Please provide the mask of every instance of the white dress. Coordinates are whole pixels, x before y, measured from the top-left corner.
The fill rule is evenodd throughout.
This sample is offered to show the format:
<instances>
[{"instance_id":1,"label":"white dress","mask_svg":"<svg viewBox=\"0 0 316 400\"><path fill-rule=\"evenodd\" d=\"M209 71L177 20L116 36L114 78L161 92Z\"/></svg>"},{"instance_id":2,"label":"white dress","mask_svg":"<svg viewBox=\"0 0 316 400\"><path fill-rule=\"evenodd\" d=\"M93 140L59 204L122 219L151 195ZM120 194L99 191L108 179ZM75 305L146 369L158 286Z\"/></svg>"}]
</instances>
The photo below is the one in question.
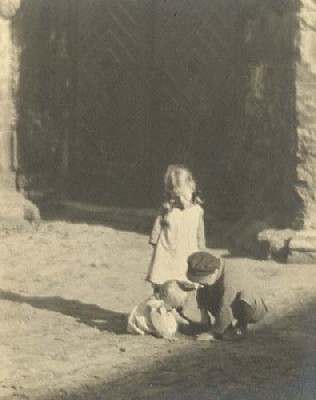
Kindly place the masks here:
<instances>
[{"instance_id":1,"label":"white dress","mask_svg":"<svg viewBox=\"0 0 316 400\"><path fill-rule=\"evenodd\" d=\"M158 224L160 228L156 240L151 240L151 243L155 245L152 258L149 268L147 280L155 284L162 284L169 280L189 281L186 275L187 271L187 259L192 253L198 251L201 246L201 235L204 241L203 209L197 204L193 204L185 209L174 208L169 212L165 220L161 217L157 217L153 232L157 230ZM203 234L200 233L203 229Z\"/></svg>"},{"instance_id":2,"label":"white dress","mask_svg":"<svg viewBox=\"0 0 316 400\"><path fill-rule=\"evenodd\" d=\"M129 333L140 335L151 334L161 337L171 337L177 332L177 322L172 311L166 311L163 300L158 300L154 298L149 298L149 299L140 304L133 309L128 318L127 331Z\"/></svg>"}]
</instances>

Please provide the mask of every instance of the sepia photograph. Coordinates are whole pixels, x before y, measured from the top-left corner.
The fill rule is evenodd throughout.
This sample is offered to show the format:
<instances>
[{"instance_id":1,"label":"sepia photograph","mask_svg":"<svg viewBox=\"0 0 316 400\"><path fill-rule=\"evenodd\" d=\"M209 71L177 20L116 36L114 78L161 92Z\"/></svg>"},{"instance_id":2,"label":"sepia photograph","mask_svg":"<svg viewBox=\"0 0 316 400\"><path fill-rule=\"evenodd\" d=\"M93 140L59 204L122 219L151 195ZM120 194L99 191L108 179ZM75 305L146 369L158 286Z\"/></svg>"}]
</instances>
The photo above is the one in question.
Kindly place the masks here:
<instances>
[{"instance_id":1,"label":"sepia photograph","mask_svg":"<svg viewBox=\"0 0 316 400\"><path fill-rule=\"evenodd\" d=\"M0 400L316 400L316 0L0 0Z\"/></svg>"}]
</instances>

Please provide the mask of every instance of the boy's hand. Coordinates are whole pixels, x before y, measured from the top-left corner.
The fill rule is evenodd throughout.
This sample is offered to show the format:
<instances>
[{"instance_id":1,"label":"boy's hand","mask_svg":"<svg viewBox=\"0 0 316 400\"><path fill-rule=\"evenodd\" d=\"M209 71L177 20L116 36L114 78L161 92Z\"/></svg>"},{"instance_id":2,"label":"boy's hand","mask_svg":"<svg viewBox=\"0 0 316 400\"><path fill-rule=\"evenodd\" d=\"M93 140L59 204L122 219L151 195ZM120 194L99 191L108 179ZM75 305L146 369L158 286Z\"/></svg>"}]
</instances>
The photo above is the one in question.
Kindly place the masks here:
<instances>
[{"instance_id":1,"label":"boy's hand","mask_svg":"<svg viewBox=\"0 0 316 400\"><path fill-rule=\"evenodd\" d=\"M172 314L175 318L178 324L187 325L191 324L190 323L189 320L182 315L181 312L175 309L173 309L172 312Z\"/></svg>"},{"instance_id":2,"label":"boy's hand","mask_svg":"<svg viewBox=\"0 0 316 400\"><path fill-rule=\"evenodd\" d=\"M164 338L163 339L167 340L171 342L175 342L179 340L176 336L172 335L166 335L162 337Z\"/></svg>"},{"instance_id":3,"label":"boy's hand","mask_svg":"<svg viewBox=\"0 0 316 400\"><path fill-rule=\"evenodd\" d=\"M196 336L197 341L209 341L213 342L218 340L218 339L214 337L214 335L210 332L205 332Z\"/></svg>"}]
</instances>

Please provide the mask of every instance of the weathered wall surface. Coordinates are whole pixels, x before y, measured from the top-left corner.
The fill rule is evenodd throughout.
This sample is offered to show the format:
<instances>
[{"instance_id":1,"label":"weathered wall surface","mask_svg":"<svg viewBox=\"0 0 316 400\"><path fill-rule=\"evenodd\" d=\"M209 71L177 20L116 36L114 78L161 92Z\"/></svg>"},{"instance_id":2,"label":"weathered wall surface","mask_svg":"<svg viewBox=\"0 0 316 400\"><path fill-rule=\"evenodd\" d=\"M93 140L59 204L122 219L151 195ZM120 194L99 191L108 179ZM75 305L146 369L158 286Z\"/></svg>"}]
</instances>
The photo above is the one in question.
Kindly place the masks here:
<instances>
[{"instance_id":1,"label":"weathered wall surface","mask_svg":"<svg viewBox=\"0 0 316 400\"><path fill-rule=\"evenodd\" d=\"M307 0L283 2L275 0L265 2L259 0L251 2L245 32L245 41L248 66L246 108L246 136L244 140L245 146L242 152L248 165L248 173L245 180L245 204L246 216L241 224L234 231L234 242L237 247L250 251L255 255L267 257L271 256L284 261L298 263L308 263L316 261L316 212L316 160L315 156L316 120L316 29L316 2Z\"/></svg>"},{"instance_id":2,"label":"weathered wall surface","mask_svg":"<svg viewBox=\"0 0 316 400\"><path fill-rule=\"evenodd\" d=\"M300 228L316 228L316 2L312 0L303 0L298 14L298 21L300 30L300 34L298 42L299 56L298 62L296 66L296 101L297 123L297 180L295 188L302 205L301 213L296 217L295 224Z\"/></svg>"},{"instance_id":3,"label":"weathered wall surface","mask_svg":"<svg viewBox=\"0 0 316 400\"><path fill-rule=\"evenodd\" d=\"M14 109L14 102L12 90L12 83L13 79L12 68L13 55L12 32L12 21L3 17L0 12L0 52L1 56L0 61L0 107L1 111L0 116L0 170L7 172L10 170L13 162L11 148L13 143L12 120Z\"/></svg>"},{"instance_id":4,"label":"weathered wall surface","mask_svg":"<svg viewBox=\"0 0 316 400\"><path fill-rule=\"evenodd\" d=\"M20 5L20 0L10 1L4 0L0 2L0 111L0 211L0 224L2 225L5 221L12 220L17 221L23 219L23 198L15 192L14 170L16 166L16 92L19 74L18 67L18 49L15 44L14 32L12 28L13 21L11 21Z\"/></svg>"},{"instance_id":5,"label":"weathered wall surface","mask_svg":"<svg viewBox=\"0 0 316 400\"><path fill-rule=\"evenodd\" d=\"M295 80L296 74L298 26L295 9L296 4L289 4L285 7L280 9L273 8L268 4L274 2L257 2L257 6L248 17L245 28L246 59L248 64L247 79L247 94L245 107L246 113L246 125L244 141L245 146L241 154L247 167L247 174L245 178L245 195L246 209L249 216L261 219L268 219L280 226L289 226L297 212L299 212L301 205L294 189L296 178L297 120L296 111L296 93Z\"/></svg>"},{"instance_id":6,"label":"weathered wall surface","mask_svg":"<svg viewBox=\"0 0 316 400\"><path fill-rule=\"evenodd\" d=\"M279 216L275 221L279 225L298 229L315 227L316 163L315 159L316 93L316 72L315 68L316 58L316 5L314 1L294 1L288 2L257 2L257 6L247 20L245 37L248 67L248 83L246 104L247 142L244 153L249 167L248 184L248 209L250 214L260 218ZM279 4L278 8L272 7Z\"/></svg>"}]
</instances>

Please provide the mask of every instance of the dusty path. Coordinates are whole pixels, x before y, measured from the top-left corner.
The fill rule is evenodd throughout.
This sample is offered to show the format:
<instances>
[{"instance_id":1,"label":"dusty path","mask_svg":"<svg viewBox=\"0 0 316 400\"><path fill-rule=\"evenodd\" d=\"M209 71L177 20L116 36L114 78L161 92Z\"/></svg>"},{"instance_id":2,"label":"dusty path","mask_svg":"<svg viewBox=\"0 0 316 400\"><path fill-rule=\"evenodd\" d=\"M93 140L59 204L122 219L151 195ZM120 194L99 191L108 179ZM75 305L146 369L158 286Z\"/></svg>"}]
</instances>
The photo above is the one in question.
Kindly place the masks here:
<instances>
[{"instance_id":1,"label":"dusty path","mask_svg":"<svg viewBox=\"0 0 316 400\"><path fill-rule=\"evenodd\" d=\"M44 400L71 399L99 400L106 399L241 399L316 399L316 340L316 299L315 294L316 268L309 266L282 266L277 264L238 259L227 260L235 267L246 268L257 277L258 290L264 293L271 311L269 317L258 327L247 342L241 343L200 344L188 337L182 335L177 343L169 343L149 337L143 338L129 336L124 333L126 315L133 305L148 295L150 289L144 281L150 251L145 235L96 224L76 224L56 221L43 224L38 231L2 233L0 244L1 283L0 288L0 350L1 360L0 383L0 399L40 399Z\"/></svg>"}]
</instances>

